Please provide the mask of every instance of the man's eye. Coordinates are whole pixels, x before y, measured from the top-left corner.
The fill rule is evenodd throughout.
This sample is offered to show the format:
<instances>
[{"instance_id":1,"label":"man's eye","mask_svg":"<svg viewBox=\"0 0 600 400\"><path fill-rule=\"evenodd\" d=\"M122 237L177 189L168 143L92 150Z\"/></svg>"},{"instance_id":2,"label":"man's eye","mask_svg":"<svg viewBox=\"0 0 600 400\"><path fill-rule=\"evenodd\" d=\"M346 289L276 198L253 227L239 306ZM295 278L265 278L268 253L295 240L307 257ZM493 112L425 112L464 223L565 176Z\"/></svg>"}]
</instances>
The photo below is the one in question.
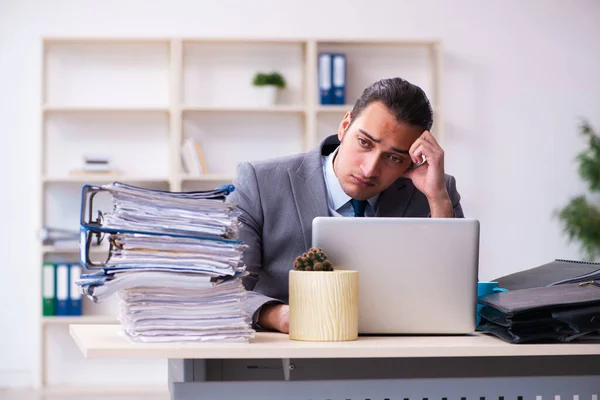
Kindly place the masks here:
<instances>
[{"instance_id":1,"label":"man's eye","mask_svg":"<svg viewBox=\"0 0 600 400\"><path fill-rule=\"evenodd\" d=\"M362 138L358 138L358 140L359 144L363 147L368 147L368 142Z\"/></svg>"},{"instance_id":2,"label":"man's eye","mask_svg":"<svg viewBox=\"0 0 600 400\"><path fill-rule=\"evenodd\" d=\"M393 155L389 155L388 158L388 159L394 163L402 163L403 161L404 160L398 157Z\"/></svg>"}]
</instances>

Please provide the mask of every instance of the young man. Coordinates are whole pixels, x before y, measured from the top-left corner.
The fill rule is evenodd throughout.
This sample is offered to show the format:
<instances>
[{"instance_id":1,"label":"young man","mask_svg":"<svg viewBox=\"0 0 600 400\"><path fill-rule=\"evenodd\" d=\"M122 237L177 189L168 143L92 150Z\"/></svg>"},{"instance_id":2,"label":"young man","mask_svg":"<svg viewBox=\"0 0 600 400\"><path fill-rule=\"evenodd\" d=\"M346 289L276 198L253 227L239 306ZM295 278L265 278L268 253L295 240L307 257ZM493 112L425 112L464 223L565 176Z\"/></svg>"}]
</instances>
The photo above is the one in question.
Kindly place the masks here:
<instances>
[{"instance_id":1,"label":"young man","mask_svg":"<svg viewBox=\"0 0 600 400\"><path fill-rule=\"evenodd\" d=\"M245 308L252 317L255 328L288 333L288 271L292 268L294 259L309 248L312 240L311 229L313 219L318 216L437 217L463 217L459 194L456 189L454 177L444 173L444 153L430 132L433 121L432 109L424 92L418 87L400 78L381 80L368 87L340 123L337 136L330 136L311 152L260 162L244 163L239 166L234 190L227 201L237 204L242 211L240 237L248 246L243 256L249 273L244 282L248 295Z\"/></svg>"}]
</instances>

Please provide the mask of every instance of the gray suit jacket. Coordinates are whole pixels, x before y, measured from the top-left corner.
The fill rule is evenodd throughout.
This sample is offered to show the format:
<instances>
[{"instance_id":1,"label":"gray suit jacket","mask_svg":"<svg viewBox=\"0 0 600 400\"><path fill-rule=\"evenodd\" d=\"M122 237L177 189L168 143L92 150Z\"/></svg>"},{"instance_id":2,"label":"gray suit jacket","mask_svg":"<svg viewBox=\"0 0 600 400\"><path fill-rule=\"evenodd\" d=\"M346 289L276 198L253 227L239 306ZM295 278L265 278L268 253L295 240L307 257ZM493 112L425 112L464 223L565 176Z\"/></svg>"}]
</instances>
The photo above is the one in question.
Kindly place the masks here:
<instances>
[{"instance_id":1,"label":"gray suit jacket","mask_svg":"<svg viewBox=\"0 0 600 400\"><path fill-rule=\"evenodd\" d=\"M329 216L327 194L322 165L322 155L331 154L339 144L336 136L330 136L314 149L306 153L260 162L242 163L238 168L234 191L227 197L227 202L236 203L241 211L240 239L249 246L242 257L250 275L244 278L244 285L249 292L244 308L247 313L252 316L255 329L260 308L267 303L275 302L288 303L288 271L292 269L294 259L312 246L312 221L316 216ZM409 179L401 178L381 193L376 217L427 217L431 214L426 196L417 190ZM455 178L446 174L446 185L457 217L464 217L460 202L460 196L455 187Z\"/></svg>"}]
</instances>

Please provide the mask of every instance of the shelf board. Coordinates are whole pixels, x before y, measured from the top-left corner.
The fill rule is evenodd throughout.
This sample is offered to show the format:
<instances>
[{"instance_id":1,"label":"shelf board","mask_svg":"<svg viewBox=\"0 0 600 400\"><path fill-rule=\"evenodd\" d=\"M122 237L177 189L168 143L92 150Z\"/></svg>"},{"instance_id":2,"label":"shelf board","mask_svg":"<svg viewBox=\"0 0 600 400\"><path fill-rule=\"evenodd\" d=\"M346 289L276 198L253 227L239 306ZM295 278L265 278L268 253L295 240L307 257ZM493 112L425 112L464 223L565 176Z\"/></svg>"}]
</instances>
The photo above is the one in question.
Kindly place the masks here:
<instances>
[{"instance_id":1,"label":"shelf board","mask_svg":"<svg viewBox=\"0 0 600 400\"><path fill-rule=\"evenodd\" d=\"M339 38L317 38L316 41L318 46L333 46L337 45L344 46L352 45L353 46L372 46L377 45L405 46L428 47L435 46L442 43L438 40L405 40L383 39L363 39Z\"/></svg>"},{"instance_id":2,"label":"shelf board","mask_svg":"<svg viewBox=\"0 0 600 400\"><path fill-rule=\"evenodd\" d=\"M98 113L108 112L112 113L116 112L120 113L131 112L162 112L166 113L170 112L170 108L163 106L50 106L48 105L43 107L43 111L47 113L53 112L72 113L83 112L87 113L91 112Z\"/></svg>"},{"instance_id":3,"label":"shelf board","mask_svg":"<svg viewBox=\"0 0 600 400\"><path fill-rule=\"evenodd\" d=\"M248 106L182 106L181 108L183 112L242 112L265 113L305 113L305 107L301 105L275 105L273 106L258 107Z\"/></svg>"},{"instance_id":4,"label":"shelf board","mask_svg":"<svg viewBox=\"0 0 600 400\"><path fill-rule=\"evenodd\" d=\"M119 324L117 318L113 316L89 315L83 315L81 316L45 316L41 318L42 324L47 325L58 325L81 324Z\"/></svg>"},{"instance_id":5,"label":"shelf board","mask_svg":"<svg viewBox=\"0 0 600 400\"><path fill-rule=\"evenodd\" d=\"M321 113L325 113L329 112L334 113L344 113L348 111L352 111L353 105L349 104L345 105L321 105L317 106L317 112Z\"/></svg>"},{"instance_id":6,"label":"shelf board","mask_svg":"<svg viewBox=\"0 0 600 400\"><path fill-rule=\"evenodd\" d=\"M46 254L50 254L73 253L79 253L80 251L79 247L63 247L47 246L43 246L42 251ZM97 247L92 247L90 253L93 254L108 254L108 247L101 246Z\"/></svg>"},{"instance_id":7,"label":"shelf board","mask_svg":"<svg viewBox=\"0 0 600 400\"><path fill-rule=\"evenodd\" d=\"M119 181L122 182L135 182L158 183L168 183L170 178L164 177L155 178L151 177L141 177L121 175L113 175L91 174L89 175L66 176L62 177L44 177L43 179L44 183L54 184L69 183L95 183Z\"/></svg>"},{"instance_id":8,"label":"shelf board","mask_svg":"<svg viewBox=\"0 0 600 400\"><path fill-rule=\"evenodd\" d=\"M208 37L204 38L190 37L181 37L183 44L194 44L198 45L215 44L282 44L303 45L307 43L306 39L266 37L236 37L228 38Z\"/></svg>"},{"instance_id":9,"label":"shelf board","mask_svg":"<svg viewBox=\"0 0 600 400\"><path fill-rule=\"evenodd\" d=\"M169 44L173 38L169 37L128 37L130 36L122 37L61 37L58 36L54 37L44 37L44 44L112 44L119 45L142 44L160 44L162 45Z\"/></svg>"},{"instance_id":10,"label":"shelf board","mask_svg":"<svg viewBox=\"0 0 600 400\"><path fill-rule=\"evenodd\" d=\"M194 176L188 176L186 175L182 176L182 181L189 182L232 182L236 176L233 174L204 174L206 175Z\"/></svg>"}]
</instances>

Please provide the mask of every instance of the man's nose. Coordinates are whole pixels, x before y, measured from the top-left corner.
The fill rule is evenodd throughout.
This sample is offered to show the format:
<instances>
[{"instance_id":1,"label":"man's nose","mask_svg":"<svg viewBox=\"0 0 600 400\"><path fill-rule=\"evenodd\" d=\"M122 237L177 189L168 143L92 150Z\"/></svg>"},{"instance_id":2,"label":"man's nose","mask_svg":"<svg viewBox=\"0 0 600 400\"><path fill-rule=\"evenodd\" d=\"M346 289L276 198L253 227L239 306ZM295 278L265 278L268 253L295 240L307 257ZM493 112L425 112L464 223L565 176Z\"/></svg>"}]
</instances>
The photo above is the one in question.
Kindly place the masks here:
<instances>
[{"instance_id":1,"label":"man's nose","mask_svg":"<svg viewBox=\"0 0 600 400\"><path fill-rule=\"evenodd\" d=\"M373 178L378 176L379 162L379 156L375 154L368 154L364 156L361 165L361 172L365 178Z\"/></svg>"}]
</instances>

